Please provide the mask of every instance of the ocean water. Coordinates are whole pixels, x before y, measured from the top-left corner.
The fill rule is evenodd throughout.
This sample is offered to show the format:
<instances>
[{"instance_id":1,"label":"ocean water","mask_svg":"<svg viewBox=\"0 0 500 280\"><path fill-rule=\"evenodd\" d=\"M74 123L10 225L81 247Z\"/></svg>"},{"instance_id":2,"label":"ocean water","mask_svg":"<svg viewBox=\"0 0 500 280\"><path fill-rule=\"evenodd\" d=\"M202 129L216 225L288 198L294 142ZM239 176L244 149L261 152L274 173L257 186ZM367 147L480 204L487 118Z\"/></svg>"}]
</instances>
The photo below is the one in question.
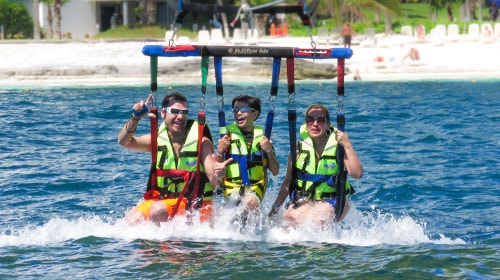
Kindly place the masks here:
<instances>
[{"instance_id":1,"label":"ocean water","mask_svg":"<svg viewBox=\"0 0 500 280\"><path fill-rule=\"evenodd\" d=\"M195 223L189 227L182 216L159 226L148 224L129 226L123 220L125 212L141 200L145 187L150 160L150 154L127 151L116 143L118 132L130 115L132 104L148 96L148 85L132 87L74 87L0 88L0 135L0 278L5 279L155 279L334 279L500 279L500 177L499 166L500 144L500 81L466 81L347 82L345 102L346 129L366 171L362 179L352 181L357 192L353 197L354 207L343 222L330 228L320 229L310 226L299 229L287 229L269 222L265 215L254 218L246 231L230 223L232 212L217 201L217 217L213 226ZM307 106L315 101L329 106L333 119L337 108L335 82L299 82L295 99L300 121ZM281 82L272 136L280 162L285 163L289 149L287 116L288 100L285 84ZM246 93L262 97L263 113L257 122L262 126L269 106L268 98L270 83L226 85L224 91L227 106L237 94ZM200 109L200 85L161 85L157 94L158 104L166 92L181 91L190 97L191 117ZM210 84L206 97L207 118L214 137L218 138L215 90ZM272 178L262 208L267 213L277 194L286 169L283 163L280 174ZM149 132L149 121L142 120L137 133ZM228 121L232 118L226 105Z\"/></svg>"}]
</instances>

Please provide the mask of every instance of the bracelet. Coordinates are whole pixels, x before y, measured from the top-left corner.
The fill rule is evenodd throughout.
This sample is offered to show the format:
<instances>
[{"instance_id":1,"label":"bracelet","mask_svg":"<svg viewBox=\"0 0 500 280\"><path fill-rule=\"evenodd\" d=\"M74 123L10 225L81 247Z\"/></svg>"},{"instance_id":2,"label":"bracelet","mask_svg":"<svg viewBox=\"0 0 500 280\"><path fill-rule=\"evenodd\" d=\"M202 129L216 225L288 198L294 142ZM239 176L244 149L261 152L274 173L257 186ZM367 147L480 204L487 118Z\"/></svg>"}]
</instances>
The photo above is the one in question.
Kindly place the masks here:
<instances>
[{"instance_id":1,"label":"bracelet","mask_svg":"<svg viewBox=\"0 0 500 280\"><path fill-rule=\"evenodd\" d=\"M140 119L136 119L133 114L127 122L125 126L127 132L132 134L136 132L138 124ZM131 121L135 124L135 128L134 126L133 130L129 129L129 124L131 120L133 120Z\"/></svg>"},{"instance_id":2,"label":"bracelet","mask_svg":"<svg viewBox=\"0 0 500 280\"><path fill-rule=\"evenodd\" d=\"M137 117L136 118L135 113L132 113L131 117L129 118L132 120L138 123L138 122L142 119Z\"/></svg>"}]
</instances>

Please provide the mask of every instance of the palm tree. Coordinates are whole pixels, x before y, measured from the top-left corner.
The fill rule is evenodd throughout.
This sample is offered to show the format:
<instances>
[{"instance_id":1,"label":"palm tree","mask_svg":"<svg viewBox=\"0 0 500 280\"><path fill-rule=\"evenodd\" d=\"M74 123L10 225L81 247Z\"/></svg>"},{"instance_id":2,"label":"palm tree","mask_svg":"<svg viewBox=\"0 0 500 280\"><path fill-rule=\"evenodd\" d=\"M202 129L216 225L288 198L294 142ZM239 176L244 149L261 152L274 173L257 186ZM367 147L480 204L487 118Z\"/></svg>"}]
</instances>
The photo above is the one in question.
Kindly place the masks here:
<instances>
[{"instance_id":1,"label":"palm tree","mask_svg":"<svg viewBox=\"0 0 500 280\"><path fill-rule=\"evenodd\" d=\"M35 40L39 40L40 38L40 29L39 10L39 0L33 0L32 5L33 3L33 12L34 30L34 38Z\"/></svg>"},{"instance_id":2,"label":"palm tree","mask_svg":"<svg viewBox=\"0 0 500 280\"><path fill-rule=\"evenodd\" d=\"M385 32L389 34L392 30L391 17L392 14L401 14L401 5L400 0L334 0L332 8L336 13L336 18L339 25L344 19L350 19L351 22L361 21L366 17L363 11L363 8L374 8L378 11L382 12L384 15ZM320 11L323 9L319 9Z\"/></svg>"},{"instance_id":3,"label":"palm tree","mask_svg":"<svg viewBox=\"0 0 500 280\"><path fill-rule=\"evenodd\" d=\"M157 4L155 0L146 0L147 2L147 23L150 24L154 24L156 23L157 15Z\"/></svg>"},{"instance_id":4,"label":"palm tree","mask_svg":"<svg viewBox=\"0 0 500 280\"><path fill-rule=\"evenodd\" d=\"M60 39L62 38L61 29L61 8L62 4L61 0L54 0L54 12L56 21L55 30L55 34L54 34L56 39Z\"/></svg>"},{"instance_id":5,"label":"palm tree","mask_svg":"<svg viewBox=\"0 0 500 280\"><path fill-rule=\"evenodd\" d=\"M46 5L48 10L47 17L48 27L47 25L46 31L45 38L50 39L52 39L53 35L53 23L52 8L52 4L54 0L40 0L42 3Z\"/></svg>"}]
</instances>

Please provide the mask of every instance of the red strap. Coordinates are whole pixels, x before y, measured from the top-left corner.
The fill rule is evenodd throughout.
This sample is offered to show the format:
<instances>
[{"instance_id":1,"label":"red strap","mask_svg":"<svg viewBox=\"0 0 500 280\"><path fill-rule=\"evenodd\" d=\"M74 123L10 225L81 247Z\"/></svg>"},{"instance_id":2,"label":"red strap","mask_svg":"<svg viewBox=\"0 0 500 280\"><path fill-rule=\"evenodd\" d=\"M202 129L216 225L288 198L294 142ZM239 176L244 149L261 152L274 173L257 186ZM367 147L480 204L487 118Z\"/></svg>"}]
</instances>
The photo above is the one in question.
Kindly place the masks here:
<instances>
[{"instance_id":1,"label":"red strap","mask_svg":"<svg viewBox=\"0 0 500 280\"><path fill-rule=\"evenodd\" d=\"M185 183L181 192L177 199L175 206L173 208L172 213L169 217L168 219L169 221L173 219L177 213L181 203L188 188L189 182L189 173L186 175L188 176L188 180L185 180Z\"/></svg>"},{"instance_id":2,"label":"red strap","mask_svg":"<svg viewBox=\"0 0 500 280\"><path fill-rule=\"evenodd\" d=\"M193 51L197 48L192 45L178 45L173 47L169 46L164 46L163 50L166 52L174 52L189 51Z\"/></svg>"},{"instance_id":3,"label":"red strap","mask_svg":"<svg viewBox=\"0 0 500 280\"><path fill-rule=\"evenodd\" d=\"M157 176L162 177L172 178L173 177L181 177L181 175L185 179L189 179L188 178L189 171L183 170L175 170L169 169L171 170L157 170L156 172ZM186 181L188 180L184 180Z\"/></svg>"},{"instance_id":4,"label":"red strap","mask_svg":"<svg viewBox=\"0 0 500 280\"><path fill-rule=\"evenodd\" d=\"M157 157L158 145L157 147L158 129L158 108L156 107L151 107L150 112L154 114L157 117L153 118L150 118L151 134L151 147L152 165L156 170ZM158 188L157 180L157 176L156 172L153 171L151 175L152 175L151 182L151 190L157 190Z\"/></svg>"},{"instance_id":5,"label":"red strap","mask_svg":"<svg viewBox=\"0 0 500 280\"><path fill-rule=\"evenodd\" d=\"M199 202L198 199L199 187L201 176L200 159L202 155L202 148L203 136L205 124L205 116L206 118L205 112L200 110L198 113L198 153L196 171L194 176L195 182L190 208L191 212L195 209L195 205Z\"/></svg>"}]
</instances>

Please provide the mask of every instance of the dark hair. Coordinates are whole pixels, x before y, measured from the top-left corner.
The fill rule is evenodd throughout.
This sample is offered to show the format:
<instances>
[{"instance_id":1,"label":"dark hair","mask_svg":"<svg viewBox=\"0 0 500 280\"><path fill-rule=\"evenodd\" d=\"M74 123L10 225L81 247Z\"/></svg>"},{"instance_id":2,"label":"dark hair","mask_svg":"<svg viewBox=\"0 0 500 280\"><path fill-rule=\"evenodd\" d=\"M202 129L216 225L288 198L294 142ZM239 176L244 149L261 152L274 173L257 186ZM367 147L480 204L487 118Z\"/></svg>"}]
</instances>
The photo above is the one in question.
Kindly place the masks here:
<instances>
[{"instance_id":1,"label":"dark hair","mask_svg":"<svg viewBox=\"0 0 500 280\"><path fill-rule=\"evenodd\" d=\"M162 101L162 108L168 107L172 101L183 102L187 104L185 105L188 105L188 101L186 97L181 93L177 92L173 92L175 93L167 94Z\"/></svg>"},{"instance_id":2,"label":"dark hair","mask_svg":"<svg viewBox=\"0 0 500 280\"><path fill-rule=\"evenodd\" d=\"M261 110L261 102L259 98L247 95L239 95L232 100L232 108L234 108L235 103L240 101L243 102L248 103L249 107L253 108L254 109L260 113L257 115L257 119L259 117Z\"/></svg>"}]
</instances>

